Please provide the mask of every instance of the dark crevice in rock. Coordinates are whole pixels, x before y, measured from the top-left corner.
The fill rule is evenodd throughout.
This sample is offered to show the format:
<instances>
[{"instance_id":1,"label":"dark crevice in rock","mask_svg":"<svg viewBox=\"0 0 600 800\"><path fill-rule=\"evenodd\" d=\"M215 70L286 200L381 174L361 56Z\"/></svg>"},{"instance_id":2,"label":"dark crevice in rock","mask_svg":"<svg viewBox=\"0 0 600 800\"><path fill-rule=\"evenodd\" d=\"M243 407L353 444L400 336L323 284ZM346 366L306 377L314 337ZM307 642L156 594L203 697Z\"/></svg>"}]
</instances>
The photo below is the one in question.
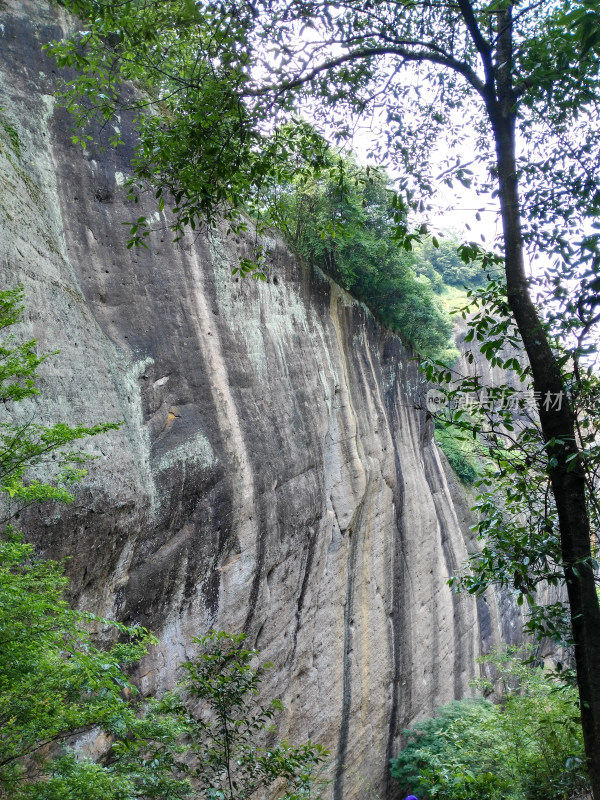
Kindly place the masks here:
<instances>
[{"instance_id":1,"label":"dark crevice in rock","mask_svg":"<svg viewBox=\"0 0 600 800\"><path fill-rule=\"evenodd\" d=\"M355 581L357 556L360 543L360 535L354 532L352 526L347 529L348 544L347 567L347 575L344 605L342 685L342 700L338 744L335 761L335 775L333 785L333 800L341 800L344 796L344 780L346 776L347 762L347 753L349 737L349 723L352 699L352 666L354 607ZM358 521L359 513L358 509L353 521Z\"/></svg>"},{"instance_id":2,"label":"dark crevice in rock","mask_svg":"<svg viewBox=\"0 0 600 800\"><path fill-rule=\"evenodd\" d=\"M405 722L403 709L409 706L410 687L402 686L403 667L406 660L406 653L410 651L410 627L406 623L406 617L403 613L403 602L406 596L404 589L407 570L403 549L403 541L406 534L403 510L404 504L402 473L402 467L398 454L397 448L393 448L397 479L394 495L394 501L396 513L396 525L398 533L394 545L393 575L391 588L392 608L391 642L393 671L386 754L386 766L397 753L400 733ZM393 798L398 794L398 785L392 778L388 769L386 769L385 785L386 789L386 797Z\"/></svg>"}]
</instances>

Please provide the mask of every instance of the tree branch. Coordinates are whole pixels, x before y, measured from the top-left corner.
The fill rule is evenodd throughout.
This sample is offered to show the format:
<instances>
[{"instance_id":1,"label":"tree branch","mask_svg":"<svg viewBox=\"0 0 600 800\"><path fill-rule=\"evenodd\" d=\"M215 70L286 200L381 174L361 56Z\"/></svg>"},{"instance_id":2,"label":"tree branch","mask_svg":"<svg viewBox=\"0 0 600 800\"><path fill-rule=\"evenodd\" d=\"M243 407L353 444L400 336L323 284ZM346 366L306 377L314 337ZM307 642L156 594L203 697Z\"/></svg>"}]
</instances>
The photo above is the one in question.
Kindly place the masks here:
<instances>
[{"instance_id":1,"label":"tree branch","mask_svg":"<svg viewBox=\"0 0 600 800\"><path fill-rule=\"evenodd\" d=\"M259 97L274 92L278 94L297 88L311 82L322 73L341 65L382 55L396 55L408 62L422 63L427 62L447 67L462 75L468 82L482 97L486 100L486 86L468 64L458 60L450 55L435 51L440 49L435 46L424 43L421 46L433 48L431 52L414 50L401 45L393 45L381 47L367 47L353 50L338 57L326 60L304 75L300 75L277 84L272 84L254 89L249 88L242 91L242 96L251 97Z\"/></svg>"},{"instance_id":2,"label":"tree branch","mask_svg":"<svg viewBox=\"0 0 600 800\"><path fill-rule=\"evenodd\" d=\"M470 0L458 0L458 5L472 40L481 57L484 69L485 77L485 85L486 99L490 100L495 99L495 77L492 56L492 49L490 44L481 33Z\"/></svg>"}]
</instances>

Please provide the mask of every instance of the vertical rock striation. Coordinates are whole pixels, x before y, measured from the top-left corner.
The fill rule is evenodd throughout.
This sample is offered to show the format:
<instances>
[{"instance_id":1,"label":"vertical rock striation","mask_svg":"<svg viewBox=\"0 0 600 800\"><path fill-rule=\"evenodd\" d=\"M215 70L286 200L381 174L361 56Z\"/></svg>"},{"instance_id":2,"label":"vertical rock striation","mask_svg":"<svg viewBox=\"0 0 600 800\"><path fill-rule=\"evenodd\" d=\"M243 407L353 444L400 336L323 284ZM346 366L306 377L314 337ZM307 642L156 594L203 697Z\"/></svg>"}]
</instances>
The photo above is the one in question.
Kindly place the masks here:
<instances>
[{"instance_id":1,"label":"vertical rock striation","mask_svg":"<svg viewBox=\"0 0 600 800\"><path fill-rule=\"evenodd\" d=\"M53 104L56 75L40 46L58 35L66 19L42 0L7 0L0 11L0 262L3 286L25 285L27 300L26 333L39 339L41 349L62 351L43 366L43 397L34 410L41 421L125 421L120 430L90 445L98 457L72 506L30 511L24 526L43 555L71 556L68 566L76 602L99 613L149 626L162 641L140 670L146 692L172 684L178 663L189 654L190 638L212 627L245 632L275 667L269 672L264 693L281 697L288 710L280 722L280 733L298 742L309 737L332 749L333 798L365 797L367 786L386 792L387 758L397 751L402 728L450 699L468 694L482 640L497 641L496 616L447 588L446 579L467 554L465 541L427 418L419 408L419 372L402 342L378 326L368 311L318 272L298 262L277 236L269 241L271 276L265 284L233 279L230 273L247 244L218 231L173 245L167 232L154 234L147 250L127 251L124 223L144 212L127 204L124 186L131 149L82 152L71 144L67 115Z\"/></svg>"}]
</instances>

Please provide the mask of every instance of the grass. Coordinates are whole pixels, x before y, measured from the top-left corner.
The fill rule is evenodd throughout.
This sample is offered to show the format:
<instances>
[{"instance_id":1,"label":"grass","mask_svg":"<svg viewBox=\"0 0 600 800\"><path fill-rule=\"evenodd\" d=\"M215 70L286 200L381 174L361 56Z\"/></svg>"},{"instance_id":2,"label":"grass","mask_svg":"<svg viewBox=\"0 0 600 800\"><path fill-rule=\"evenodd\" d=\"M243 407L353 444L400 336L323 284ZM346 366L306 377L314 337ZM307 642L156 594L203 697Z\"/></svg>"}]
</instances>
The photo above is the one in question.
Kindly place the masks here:
<instances>
[{"instance_id":1,"label":"grass","mask_svg":"<svg viewBox=\"0 0 600 800\"><path fill-rule=\"evenodd\" d=\"M466 305L468 301L467 291L463 288L456 287L445 284L442 292L437 296L441 304L443 309L446 313L450 313L453 311Z\"/></svg>"},{"instance_id":2,"label":"grass","mask_svg":"<svg viewBox=\"0 0 600 800\"><path fill-rule=\"evenodd\" d=\"M8 137L10 146L19 159L21 158L21 142L17 130L0 115L0 125L7 135Z\"/></svg>"}]
</instances>

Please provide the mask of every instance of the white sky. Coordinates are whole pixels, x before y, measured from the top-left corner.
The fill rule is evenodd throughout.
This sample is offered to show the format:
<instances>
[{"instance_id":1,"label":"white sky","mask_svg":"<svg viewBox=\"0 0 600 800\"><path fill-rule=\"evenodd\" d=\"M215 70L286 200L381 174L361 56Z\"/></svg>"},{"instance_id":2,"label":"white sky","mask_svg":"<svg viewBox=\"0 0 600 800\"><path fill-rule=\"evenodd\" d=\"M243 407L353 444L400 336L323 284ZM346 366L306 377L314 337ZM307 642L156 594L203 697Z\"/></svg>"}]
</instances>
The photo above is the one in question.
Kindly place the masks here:
<instances>
[{"instance_id":1,"label":"white sky","mask_svg":"<svg viewBox=\"0 0 600 800\"><path fill-rule=\"evenodd\" d=\"M433 200L436 211L429 214L428 221L433 228L454 231L462 239L482 243L491 248L501 231L498 202L488 194L478 194L474 188L468 188L456 181L452 188L440 183ZM350 145L362 163L368 163L367 152L369 148L369 135L359 132L354 137ZM471 161L474 144L470 149L466 142L460 152L452 153L453 157L459 155L464 163ZM448 150L440 150L438 157L434 159L434 163L439 163L439 173L443 170L442 164L449 154ZM482 171L480 178L485 178ZM480 220L476 218L479 211ZM472 165L474 170L478 167Z\"/></svg>"}]
</instances>

